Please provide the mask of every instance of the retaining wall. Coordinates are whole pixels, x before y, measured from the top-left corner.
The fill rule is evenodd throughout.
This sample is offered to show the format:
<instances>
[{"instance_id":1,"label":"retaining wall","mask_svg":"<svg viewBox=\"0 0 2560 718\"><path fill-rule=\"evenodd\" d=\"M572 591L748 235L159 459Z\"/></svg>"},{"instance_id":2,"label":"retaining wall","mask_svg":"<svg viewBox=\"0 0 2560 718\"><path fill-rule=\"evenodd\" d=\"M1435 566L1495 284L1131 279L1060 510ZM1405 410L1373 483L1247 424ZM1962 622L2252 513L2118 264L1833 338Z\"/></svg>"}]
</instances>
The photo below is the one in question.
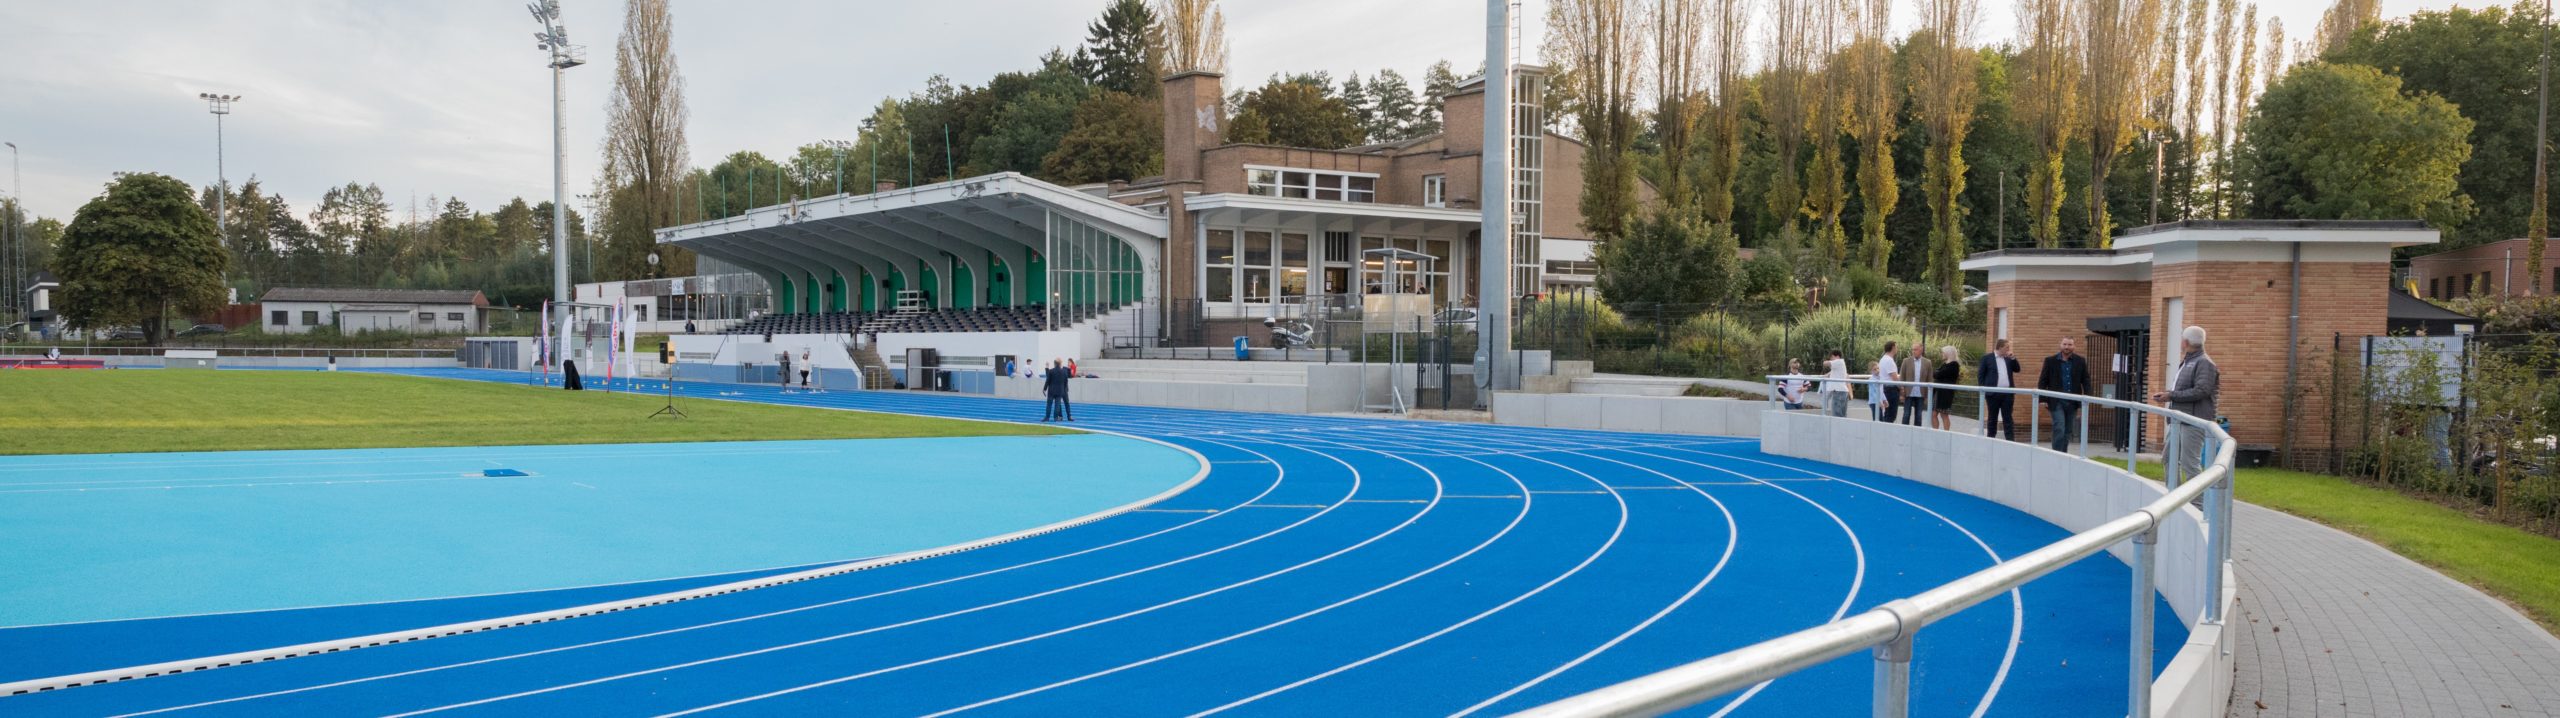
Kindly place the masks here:
<instances>
[{"instance_id":1,"label":"retaining wall","mask_svg":"<svg viewBox=\"0 0 2560 718\"><path fill-rule=\"evenodd\" d=\"M1762 414L1768 410L1769 402L1717 398L1582 394L1544 394L1505 392L1495 394L1491 409L1496 424L1576 429L1723 436L1761 436Z\"/></svg>"},{"instance_id":2,"label":"retaining wall","mask_svg":"<svg viewBox=\"0 0 2560 718\"><path fill-rule=\"evenodd\" d=\"M2127 474L2123 469L2035 446L1964 433L1799 412L1766 410L1764 405L1762 452L1875 471L1981 497L2030 514L2075 533L2131 513L2166 494L2166 486ZM2205 597L2203 566L2208 562L2205 527L2198 509L2189 505L2163 520L2153 552L2157 590L2190 633L2184 646L2157 646L2177 653L2153 683L2154 716L2222 716L2229 698L2234 663L2225 650L2229 637L2220 625L2200 624ZM2222 605L2226 620L2231 617L2238 584L2224 566ZM2131 542L2120 542L2108 550L2119 561L2130 561Z\"/></svg>"}]
</instances>

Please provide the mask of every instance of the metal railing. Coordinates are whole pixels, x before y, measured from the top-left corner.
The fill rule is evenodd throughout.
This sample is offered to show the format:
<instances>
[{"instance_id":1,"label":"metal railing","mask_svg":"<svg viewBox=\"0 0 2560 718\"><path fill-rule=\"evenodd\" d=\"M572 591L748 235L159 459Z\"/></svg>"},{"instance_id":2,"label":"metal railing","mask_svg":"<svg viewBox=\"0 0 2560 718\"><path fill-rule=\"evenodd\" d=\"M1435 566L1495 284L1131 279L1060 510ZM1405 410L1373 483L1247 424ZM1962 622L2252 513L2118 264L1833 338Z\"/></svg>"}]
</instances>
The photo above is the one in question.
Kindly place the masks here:
<instances>
[{"instance_id":1,"label":"metal railing","mask_svg":"<svg viewBox=\"0 0 2560 718\"><path fill-rule=\"evenodd\" d=\"M407 358L411 359L454 358L458 350L452 349L287 347L188 347L86 346L59 348L64 357L138 356L159 357L172 350L211 351L223 357L324 358ZM42 356L54 348L48 347L19 346L15 347L0 347L0 356Z\"/></svg>"},{"instance_id":2,"label":"metal railing","mask_svg":"<svg viewBox=\"0 0 2560 718\"><path fill-rule=\"evenodd\" d=\"M2138 403L2036 390L1911 382L1885 382L1854 378L1844 383L1951 391L2028 395L2039 401L2066 401L2131 410L2201 430L2205 440L2200 471L2190 480L2180 480L2181 432L2169 432L2164 458L2167 493L2142 508L2056 542L1915 595L1893 600L1865 612L1523 711L1524 716L1653 716L1684 708L1861 650L1871 650L1874 658L1874 716L1893 718L1908 715L1913 640L1926 626L2130 539L2132 615L2129 630L2128 716L2150 716L2154 660L2154 547L2162 521L2181 507L2202 499L2206 533L2205 593L2200 624L2221 624L2222 573L2229 559L2234 444L2229 434L2211 420ZM1824 376L1772 375L1766 378L1776 387L1792 380L1810 382L1817 391ZM2132 466L2134 448L2127 448L2127 465Z\"/></svg>"}]
</instances>

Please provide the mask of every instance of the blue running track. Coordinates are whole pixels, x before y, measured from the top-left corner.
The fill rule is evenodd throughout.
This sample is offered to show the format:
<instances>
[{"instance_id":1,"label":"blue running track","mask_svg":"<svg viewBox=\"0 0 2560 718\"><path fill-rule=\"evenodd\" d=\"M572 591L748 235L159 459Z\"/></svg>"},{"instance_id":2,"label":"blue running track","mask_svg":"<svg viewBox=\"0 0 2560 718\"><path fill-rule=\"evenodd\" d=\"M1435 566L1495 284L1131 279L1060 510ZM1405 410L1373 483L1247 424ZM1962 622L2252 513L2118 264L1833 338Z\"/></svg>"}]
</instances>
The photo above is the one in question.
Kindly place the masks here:
<instances>
[{"instance_id":1,"label":"blue running track","mask_svg":"<svg viewBox=\"0 0 2560 718\"><path fill-rule=\"evenodd\" d=\"M1185 493L1099 522L939 557L656 606L442 638L1 698L0 715L799 715L803 714L1432 715L1507 713L1799 629L1925 589L2064 537L2062 530L1988 501L1879 474L1759 454L1756 440L1086 405L1076 426L1167 442L1210 460L1210 474ZM2127 568L2105 557L2083 561L1932 627L1917 642L1915 716L2123 715ZM1867 711L1871 665L1861 653L1705 704L1697 715L1845 715ZM772 387L681 386L679 396L1008 421L1036 420L1037 402L898 392L787 393ZM527 384L525 373L418 369L404 374ZM2156 641L2175 647L2185 635L2162 603ZM423 601L410 628L452 619ZM0 642L0 652L44 650L40 645Z\"/></svg>"}]
</instances>

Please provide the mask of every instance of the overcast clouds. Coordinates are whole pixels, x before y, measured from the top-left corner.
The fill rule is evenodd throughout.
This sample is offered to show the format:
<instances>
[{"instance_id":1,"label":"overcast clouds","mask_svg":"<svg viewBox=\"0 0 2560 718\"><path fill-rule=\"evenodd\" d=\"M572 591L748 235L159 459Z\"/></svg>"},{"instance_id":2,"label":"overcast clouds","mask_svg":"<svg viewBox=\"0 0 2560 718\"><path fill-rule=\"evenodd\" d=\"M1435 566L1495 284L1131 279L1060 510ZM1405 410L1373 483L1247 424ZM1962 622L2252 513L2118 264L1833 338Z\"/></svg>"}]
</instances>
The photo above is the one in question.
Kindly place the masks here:
<instances>
[{"instance_id":1,"label":"overcast clouds","mask_svg":"<svg viewBox=\"0 0 2560 718\"><path fill-rule=\"evenodd\" d=\"M26 203L35 214L66 219L118 171L158 171L198 185L214 181L213 122L197 92L243 94L225 132L229 175L235 184L253 175L305 213L325 188L355 180L379 184L404 212L411 197L456 195L484 210L517 195L536 201L550 196L549 77L520 0L322 2L317 0L199 0L187 2L11 2L1 6L0 137L22 147ZM707 3L676 0L676 42L690 109L689 138L697 165L742 148L778 155L816 138L850 138L859 120L883 97L912 93L933 73L976 85L997 72L1030 68L1045 49L1077 44L1103 0L747 1ZM1415 77L1431 62L1448 57L1465 72L1480 59L1484 4L1478 0L1225 0L1232 74L1241 83L1285 71L1367 72L1390 66ZM563 0L572 40L588 46L592 65L568 70L569 192L589 191L622 3ZM2290 0L2265 4L2301 39L2326 3ZM1982 35L1995 41L2010 35L2009 3L1987 0ZM2446 3L2385 0L2386 16ZM1543 0L1526 0L1528 16L1544 13Z\"/></svg>"}]
</instances>

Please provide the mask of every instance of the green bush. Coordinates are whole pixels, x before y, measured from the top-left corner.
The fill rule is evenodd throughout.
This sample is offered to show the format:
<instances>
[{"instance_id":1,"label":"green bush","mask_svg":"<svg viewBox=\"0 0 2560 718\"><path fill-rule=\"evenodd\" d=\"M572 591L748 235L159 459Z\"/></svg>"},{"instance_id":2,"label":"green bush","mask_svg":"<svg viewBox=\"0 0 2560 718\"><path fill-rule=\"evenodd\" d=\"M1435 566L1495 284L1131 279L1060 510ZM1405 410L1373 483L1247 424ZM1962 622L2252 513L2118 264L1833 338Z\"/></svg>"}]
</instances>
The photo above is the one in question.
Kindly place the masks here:
<instances>
[{"instance_id":1,"label":"green bush","mask_svg":"<svg viewBox=\"0 0 2560 718\"><path fill-rule=\"evenodd\" d=\"M1759 330L1728 315L1716 312L1707 312L1688 319L1675 329L1672 348L1705 370L1692 375L1725 376L1758 376L1769 362L1770 356Z\"/></svg>"},{"instance_id":2,"label":"green bush","mask_svg":"<svg viewBox=\"0 0 2560 718\"><path fill-rule=\"evenodd\" d=\"M1619 313L1600 301L1584 296L1563 296L1525 305L1514 338L1516 348L1553 350L1558 358L1588 357L1593 346L1623 346L1633 338L1649 338L1651 331L1641 328L1631 331Z\"/></svg>"},{"instance_id":3,"label":"green bush","mask_svg":"<svg viewBox=\"0 0 2560 718\"><path fill-rule=\"evenodd\" d=\"M1882 307L1865 304L1833 304L1817 310L1791 328L1781 328L1783 345L1773 355L1771 364L1781 369L1787 358L1801 359L1808 372L1818 372L1829 351L1839 349L1848 360L1852 373L1864 373L1868 364L1881 354L1886 341L1898 342L1899 347L1907 347L1919 338L1919 332L1912 324L1894 316Z\"/></svg>"}]
</instances>

